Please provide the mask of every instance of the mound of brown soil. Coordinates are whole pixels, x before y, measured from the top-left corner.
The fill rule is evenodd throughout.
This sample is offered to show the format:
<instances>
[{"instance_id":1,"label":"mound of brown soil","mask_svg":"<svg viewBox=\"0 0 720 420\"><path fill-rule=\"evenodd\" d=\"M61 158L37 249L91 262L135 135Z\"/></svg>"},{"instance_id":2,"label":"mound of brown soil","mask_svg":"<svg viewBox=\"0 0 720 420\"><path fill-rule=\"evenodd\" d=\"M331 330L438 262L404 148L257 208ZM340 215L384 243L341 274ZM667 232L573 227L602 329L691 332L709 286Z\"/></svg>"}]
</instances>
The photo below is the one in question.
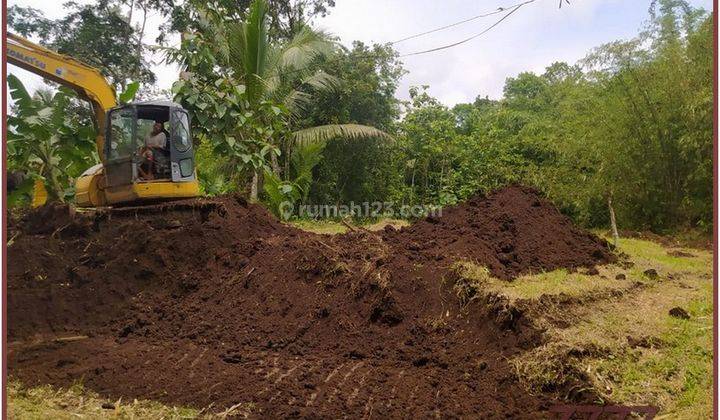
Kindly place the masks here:
<instances>
[{"instance_id":1,"label":"mound of brown soil","mask_svg":"<svg viewBox=\"0 0 720 420\"><path fill-rule=\"evenodd\" d=\"M193 406L226 407L249 402L257 416L379 416L434 415L500 417L532 417L551 406L557 394L530 396L515 378L506 358L541 343L541 333L534 330L518 311L509 310L502 300L486 299L467 306L460 303L452 287L451 266L457 260L470 259L488 266L494 275L508 279L526 271L587 267L613 260L604 242L578 229L532 190L511 187L445 211L441 217L425 220L398 231L389 229L379 234L356 232L332 236L311 234L280 224L261 207L230 197L214 200L190 200L174 206L141 210L131 208L90 216L74 215L45 229L25 228L9 249L8 304L9 309L10 373L25 382L67 385L82 377L85 385L107 396L140 397Z\"/></svg>"},{"instance_id":2,"label":"mound of brown soil","mask_svg":"<svg viewBox=\"0 0 720 420\"><path fill-rule=\"evenodd\" d=\"M400 247L437 260L452 259L469 259L488 267L496 278L511 279L523 273L547 271L563 268L576 269L614 261L615 257L609 250L609 243L575 226L570 219L560 214L553 204L531 188L515 186L497 191L487 197L478 196L461 205L443 210L442 214L416 223L396 233L390 231L386 238Z\"/></svg>"}]
</instances>

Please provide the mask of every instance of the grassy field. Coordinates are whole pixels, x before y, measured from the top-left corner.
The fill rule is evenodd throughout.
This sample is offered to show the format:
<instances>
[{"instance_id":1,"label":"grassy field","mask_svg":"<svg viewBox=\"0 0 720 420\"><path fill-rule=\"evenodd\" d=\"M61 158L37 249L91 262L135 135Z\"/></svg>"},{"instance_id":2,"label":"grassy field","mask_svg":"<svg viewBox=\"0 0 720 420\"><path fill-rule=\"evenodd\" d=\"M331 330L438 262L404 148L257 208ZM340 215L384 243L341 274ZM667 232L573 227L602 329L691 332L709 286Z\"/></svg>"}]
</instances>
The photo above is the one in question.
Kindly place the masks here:
<instances>
[{"instance_id":1,"label":"grassy field","mask_svg":"<svg viewBox=\"0 0 720 420\"><path fill-rule=\"evenodd\" d=\"M653 242L636 239L620 239L619 247L634 265L627 268L616 265L598 267L600 273L592 275L562 270L521 277L510 283L489 277L485 269L470 262L459 263L457 267L460 277L477 283L476 289L505 295L514 304L527 309L539 327L545 329L549 339L547 343L512 360L518 373L532 392L568 383L577 378L587 377L602 400L629 405L653 405L661 408L657 418L709 419L712 415L713 340L713 308L712 253L706 250L666 248ZM686 319L670 316L672 308L681 308L690 316Z\"/></svg>"},{"instance_id":2,"label":"grassy field","mask_svg":"<svg viewBox=\"0 0 720 420\"><path fill-rule=\"evenodd\" d=\"M321 221L299 220L290 222L290 224L304 230L320 234L335 234L348 232L349 228L348 225L354 228L361 228L366 230L375 231L381 230L388 225L398 228L409 225L408 221L396 219L382 219L374 223L356 226L353 224L344 224L340 222L332 221Z\"/></svg>"},{"instance_id":3,"label":"grassy field","mask_svg":"<svg viewBox=\"0 0 720 420\"><path fill-rule=\"evenodd\" d=\"M18 381L11 381L8 385L8 419L75 419L79 418L92 419L116 418L137 419L178 419L197 418L202 416L199 410L170 407L151 401L109 401L86 389L79 384L68 389L54 389L49 386L45 386L30 388L24 388Z\"/></svg>"},{"instance_id":4,"label":"grassy field","mask_svg":"<svg viewBox=\"0 0 720 420\"><path fill-rule=\"evenodd\" d=\"M114 401L104 399L96 393L84 388L81 384L77 384L67 389L56 389L49 386L42 386L30 388L23 387L19 382L11 380L8 385L8 419L35 419L39 420L52 419L105 419L109 418L154 420L179 419L219 419L247 417L252 410L252 404L240 404L224 409L210 406L201 410L181 407L171 407L154 401L140 400L125 401L121 399Z\"/></svg>"},{"instance_id":5,"label":"grassy field","mask_svg":"<svg viewBox=\"0 0 720 420\"><path fill-rule=\"evenodd\" d=\"M582 377L589 381L601 400L634 405L655 405L661 408L658 418L709 418L712 414L713 318L712 253L706 250L670 248L646 240L623 238L618 245L633 264L598 267L598 275L561 270L520 277L511 283L492 278L484 268L472 262L457 263L456 270L465 285L457 290L466 294L464 299L473 299L477 291L501 294L528 313L537 325L545 330L548 338L547 343L511 360L518 375L532 393ZM8 387L9 418L25 419L58 418L213 418L243 415L249 407L235 407L219 412L210 408L203 410L169 407L150 401L108 401L78 385L69 389L55 389L47 387L26 388L14 380ZM331 234L347 231L347 227L339 223L319 223L297 222L296 227L320 233ZM688 320L669 315L672 308L682 308L689 316ZM382 229L386 221L365 228ZM476 292L466 293L470 285Z\"/></svg>"}]
</instances>

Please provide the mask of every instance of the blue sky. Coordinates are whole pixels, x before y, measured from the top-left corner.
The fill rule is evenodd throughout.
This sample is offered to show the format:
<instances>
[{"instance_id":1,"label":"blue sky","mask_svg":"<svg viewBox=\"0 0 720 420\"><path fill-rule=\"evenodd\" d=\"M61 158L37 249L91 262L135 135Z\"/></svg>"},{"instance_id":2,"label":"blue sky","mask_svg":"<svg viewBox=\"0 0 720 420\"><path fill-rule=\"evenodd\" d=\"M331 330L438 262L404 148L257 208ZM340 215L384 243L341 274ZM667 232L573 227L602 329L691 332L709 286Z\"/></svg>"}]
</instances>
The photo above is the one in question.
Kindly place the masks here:
<instances>
[{"instance_id":1,"label":"blue sky","mask_svg":"<svg viewBox=\"0 0 720 420\"><path fill-rule=\"evenodd\" d=\"M634 37L647 19L650 0L573 0L559 9L557 0L538 0L522 8L485 35L462 45L438 52L401 59L409 73L402 80L396 96L405 99L411 85L430 85L430 93L448 105L470 101L479 95L497 98L501 96L505 79L524 71L542 72L545 67L555 61L566 61L572 63L584 57L589 50L606 42ZM501 7L516 4L520 0L336 0L336 6L327 17L316 19L313 24L340 37L342 43L348 45L354 40L383 43L445 25ZM452 43L478 33L498 19L498 15L474 21L446 30L398 44L396 48L402 53L417 51ZM43 0L8 0L8 6L15 4L34 7L55 18L63 15L62 3ZM177 77L178 69L158 63L154 68L157 73L160 87L167 89ZM17 74L31 87L39 86L42 82L36 77L9 65L9 71ZM710 10L713 0L689 0L692 5ZM159 23L158 17L150 18L151 26ZM155 38L152 32L147 40Z\"/></svg>"}]
</instances>

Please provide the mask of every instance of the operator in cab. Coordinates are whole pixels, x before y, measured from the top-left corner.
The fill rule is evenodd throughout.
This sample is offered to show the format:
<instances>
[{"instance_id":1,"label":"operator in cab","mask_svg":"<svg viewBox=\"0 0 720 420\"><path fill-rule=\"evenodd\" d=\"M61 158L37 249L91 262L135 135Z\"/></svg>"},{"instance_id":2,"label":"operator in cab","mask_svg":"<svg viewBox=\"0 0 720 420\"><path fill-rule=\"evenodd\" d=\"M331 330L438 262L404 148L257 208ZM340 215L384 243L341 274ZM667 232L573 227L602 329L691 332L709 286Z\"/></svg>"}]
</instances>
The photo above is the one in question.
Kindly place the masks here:
<instances>
[{"instance_id":1,"label":"operator in cab","mask_svg":"<svg viewBox=\"0 0 720 420\"><path fill-rule=\"evenodd\" d=\"M145 180L151 180L155 179L157 171L157 165L165 162L158 162L164 159L167 143L167 132L162 121L156 120L151 131L145 138L145 147L141 150L141 154L143 161L139 167L140 177Z\"/></svg>"},{"instance_id":2,"label":"operator in cab","mask_svg":"<svg viewBox=\"0 0 720 420\"><path fill-rule=\"evenodd\" d=\"M146 147L154 149L164 149L166 145L167 140L167 136L162 122L156 120L151 131L146 137L145 142Z\"/></svg>"}]
</instances>

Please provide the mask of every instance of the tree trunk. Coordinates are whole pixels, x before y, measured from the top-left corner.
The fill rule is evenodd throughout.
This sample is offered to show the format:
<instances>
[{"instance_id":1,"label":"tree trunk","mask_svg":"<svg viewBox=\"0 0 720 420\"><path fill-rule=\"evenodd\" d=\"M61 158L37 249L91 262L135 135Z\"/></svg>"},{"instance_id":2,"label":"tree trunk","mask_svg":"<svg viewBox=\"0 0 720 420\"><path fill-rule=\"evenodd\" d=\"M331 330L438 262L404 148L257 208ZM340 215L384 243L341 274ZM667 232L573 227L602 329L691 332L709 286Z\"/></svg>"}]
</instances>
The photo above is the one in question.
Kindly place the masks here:
<instances>
[{"instance_id":1,"label":"tree trunk","mask_svg":"<svg viewBox=\"0 0 720 420\"><path fill-rule=\"evenodd\" d=\"M410 205L414 204L415 192L415 179L416 169L414 163L413 165L413 169L411 179L411 189L410 194L411 192L410 201Z\"/></svg>"},{"instance_id":2,"label":"tree trunk","mask_svg":"<svg viewBox=\"0 0 720 420\"><path fill-rule=\"evenodd\" d=\"M142 57L142 46L147 20L147 9L145 5L142 5L143 15L142 23L138 35L138 42L136 48L136 58L140 61Z\"/></svg>"},{"instance_id":3,"label":"tree trunk","mask_svg":"<svg viewBox=\"0 0 720 420\"><path fill-rule=\"evenodd\" d=\"M51 199L57 200L61 202L61 203L65 203L64 194L64 190L59 182L57 173L52 167L48 166L48 169L46 177L50 181L51 187L51 191L49 195Z\"/></svg>"},{"instance_id":4,"label":"tree trunk","mask_svg":"<svg viewBox=\"0 0 720 420\"><path fill-rule=\"evenodd\" d=\"M608 193L607 198L608 208L610 216L611 229L613 237L613 243L616 248L618 244L619 235L617 228L616 219L614 209L612 205L612 193Z\"/></svg>"},{"instance_id":5,"label":"tree trunk","mask_svg":"<svg viewBox=\"0 0 720 420\"><path fill-rule=\"evenodd\" d=\"M142 52L144 33L147 21L147 7L143 2L138 2L143 12L142 23L138 35L137 43L136 48L136 59L140 67L142 62ZM134 73L135 81L139 81L140 75L140 68L139 66Z\"/></svg>"},{"instance_id":6,"label":"tree trunk","mask_svg":"<svg viewBox=\"0 0 720 420\"><path fill-rule=\"evenodd\" d=\"M291 152L291 144L289 140L285 139L282 143L283 147L282 154L283 152L284 165L283 163L284 168L283 175L285 181L290 181L290 174Z\"/></svg>"},{"instance_id":7,"label":"tree trunk","mask_svg":"<svg viewBox=\"0 0 720 420\"><path fill-rule=\"evenodd\" d=\"M271 152L270 157L271 165L273 172L279 179L283 179L282 176L282 170L278 161L277 155L273 152Z\"/></svg>"},{"instance_id":8,"label":"tree trunk","mask_svg":"<svg viewBox=\"0 0 720 420\"><path fill-rule=\"evenodd\" d=\"M131 0L129 7L128 18L128 25L130 25L131 27L132 22L133 12L135 0ZM130 41L128 38L128 42Z\"/></svg>"},{"instance_id":9,"label":"tree trunk","mask_svg":"<svg viewBox=\"0 0 720 420\"><path fill-rule=\"evenodd\" d=\"M263 190L264 192L264 171L262 171L257 173L258 180L257 181L257 194L258 198L257 198L259 201L259 195Z\"/></svg>"},{"instance_id":10,"label":"tree trunk","mask_svg":"<svg viewBox=\"0 0 720 420\"><path fill-rule=\"evenodd\" d=\"M250 201L253 202L257 202L258 198L258 183L259 179L257 171L254 171L251 183L250 190Z\"/></svg>"},{"instance_id":11,"label":"tree trunk","mask_svg":"<svg viewBox=\"0 0 720 420\"><path fill-rule=\"evenodd\" d=\"M289 159L286 157L284 161L284 167L283 176L283 180L288 181L290 180L290 159Z\"/></svg>"}]
</instances>

